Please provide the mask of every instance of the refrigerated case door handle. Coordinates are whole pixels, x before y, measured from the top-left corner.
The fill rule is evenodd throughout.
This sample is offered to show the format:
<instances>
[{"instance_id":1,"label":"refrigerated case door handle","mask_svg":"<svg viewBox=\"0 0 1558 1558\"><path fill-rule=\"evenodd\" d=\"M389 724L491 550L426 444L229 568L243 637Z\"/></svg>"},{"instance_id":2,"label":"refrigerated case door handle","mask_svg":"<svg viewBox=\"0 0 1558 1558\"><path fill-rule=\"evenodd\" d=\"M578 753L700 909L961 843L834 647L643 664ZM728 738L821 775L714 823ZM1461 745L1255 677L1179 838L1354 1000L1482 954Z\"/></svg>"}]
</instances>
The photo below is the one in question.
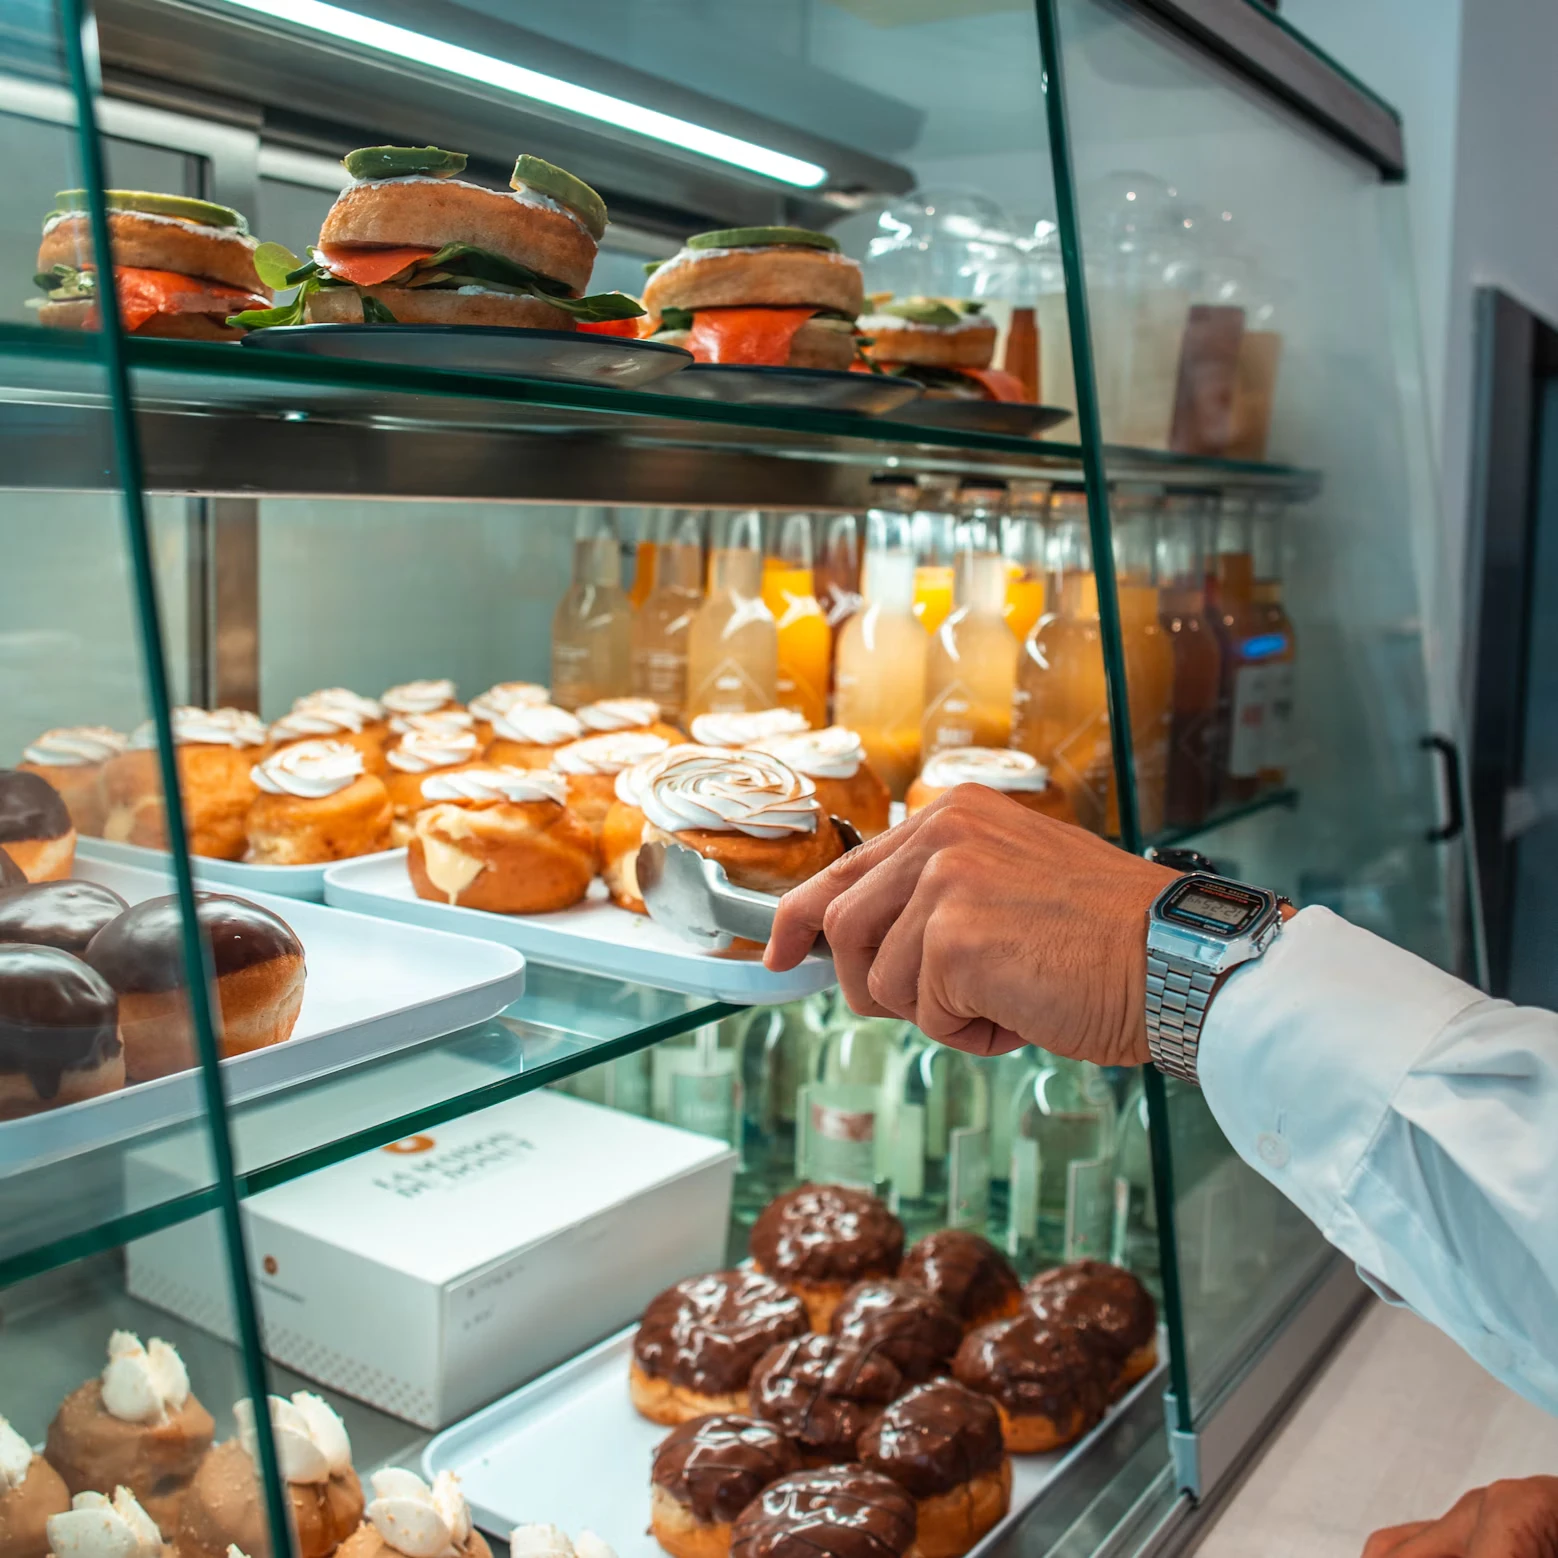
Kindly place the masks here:
<instances>
[{"instance_id":1,"label":"refrigerated case door handle","mask_svg":"<svg viewBox=\"0 0 1558 1558\"><path fill-rule=\"evenodd\" d=\"M1448 807L1448 816L1442 824L1429 828L1424 835L1426 842L1443 843L1458 837L1463 831L1465 818L1458 748L1452 739L1440 733L1429 733L1420 739L1420 748L1437 752L1441 760L1444 792Z\"/></svg>"}]
</instances>

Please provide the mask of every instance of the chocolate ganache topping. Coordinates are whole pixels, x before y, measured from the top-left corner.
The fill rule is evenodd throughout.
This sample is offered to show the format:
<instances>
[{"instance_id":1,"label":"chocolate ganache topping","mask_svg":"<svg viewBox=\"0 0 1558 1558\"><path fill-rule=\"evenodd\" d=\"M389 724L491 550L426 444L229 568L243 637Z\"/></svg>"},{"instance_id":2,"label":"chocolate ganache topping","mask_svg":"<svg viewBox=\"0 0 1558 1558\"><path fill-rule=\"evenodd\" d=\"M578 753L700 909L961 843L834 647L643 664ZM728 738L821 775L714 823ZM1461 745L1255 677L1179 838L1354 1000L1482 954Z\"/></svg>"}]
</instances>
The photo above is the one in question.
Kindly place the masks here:
<instances>
[{"instance_id":1,"label":"chocolate ganache topping","mask_svg":"<svg viewBox=\"0 0 1558 1558\"><path fill-rule=\"evenodd\" d=\"M69 813L59 793L38 774L0 768L0 842L61 838L71 830L72 825Z\"/></svg>"},{"instance_id":2,"label":"chocolate ganache topping","mask_svg":"<svg viewBox=\"0 0 1558 1558\"><path fill-rule=\"evenodd\" d=\"M913 1498L893 1480L857 1466L835 1466L788 1476L770 1485L745 1509L732 1528L732 1558L901 1558L915 1540L917 1513Z\"/></svg>"},{"instance_id":3,"label":"chocolate ganache topping","mask_svg":"<svg viewBox=\"0 0 1558 1558\"><path fill-rule=\"evenodd\" d=\"M959 1382L993 1399L1014 1417L1043 1415L1065 1429L1079 1408L1085 1422L1097 1421L1106 1406L1111 1369L1103 1354L1077 1329L1042 1319L1028 1309L1018 1315L982 1326L967 1335L953 1362L953 1375Z\"/></svg>"},{"instance_id":4,"label":"chocolate ganache topping","mask_svg":"<svg viewBox=\"0 0 1558 1558\"><path fill-rule=\"evenodd\" d=\"M1021 1282L1012 1266L995 1246L979 1235L960 1229L943 1229L918 1241L907 1253L898 1277L932 1293L967 1326L1014 1313L1022 1297Z\"/></svg>"},{"instance_id":5,"label":"chocolate ganache topping","mask_svg":"<svg viewBox=\"0 0 1558 1558\"><path fill-rule=\"evenodd\" d=\"M1026 1287L1027 1304L1040 1316L1079 1328L1119 1362L1155 1338L1156 1310L1151 1296L1135 1276L1123 1268L1095 1260L1084 1260L1039 1273Z\"/></svg>"},{"instance_id":6,"label":"chocolate ganache topping","mask_svg":"<svg viewBox=\"0 0 1558 1558\"><path fill-rule=\"evenodd\" d=\"M683 1280L655 1297L647 1306L634 1341L634 1357L645 1374L709 1395L725 1395L745 1390L754 1365L775 1344L810 1332L804 1303L771 1279L751 1270L726 1270Z\"/></svg>"},{"instance_id":7,"label":"chocolate ganache topping","mask_svg":"<svg viewBox=\"0 0 1558 1558\"><path fill-rule=\"evenodd\" d=\"M906 1382L918 1383L946 1371L963 1338L963 1327L951 1313L934 1295L905 1281L878 1278L855 1284L845 1295L834 1314L831 1329L839 1337L876 1349L896 1363Z\"/></svg>"},{"instance_id":8,"label":"chocolate ganache topping","mask_svg":"<svg viewBox=\"0 0 1558 1558\"><path fill-rule=\"evenodd\" d=\"M0 941L52 946L79 955L99 931L126 910L127 904L116 892L95 883L71 880L38 883L0 897Z\"/></svg>"},{"instance_id":9,"label":"chocolate ganache topping","mask_svg":"<svg viewBox=\"0 0 1558 1558\"><path fill-rule=\"evenodd\" d=\"M102 929L88 945L84 957L121 995L165 992L186 984L180 909L175 896L148 899L128 910ZM197 893L197 920L208 942L217 978L282 957L302 957L303 947L289 926L278 916L242 898L226 895Z\"/></svg>"},{"instance_id":10,"label":"chocolate ganache topping","mask_svg":"<svg viewBox=\"0 0 1558 1558\"><path fill-rule=\"evenodd\" d=\"M4 848L0 848L0 894L29 885L25 872L14 861Z\"/></svg>"},{"instance_id":11,"label":"chocolate ganache topping","mask_svg":"<svg viewBox=\"0 0 1558 1558\"><path fill-rule=\"evenodd\" d=\"M859 1445L860 1462L869 1469L890 1477L917 1498L936 1497L1000 1469L1006 1454L999 1414L991 1401L951 1379L941 1379L919 1385L888 1407L880 1420L862 1435Z\"/></svg>"},{"instance_id":12,"label":"chocolate ganache topping","mask_svg":"<svg viewBox=\"0 0 1558 1558\"><path fill-rule=\"evenodd\" d=\"M903 1254L903 1227L882 1201L866 1192L852 1188L808 1183L775 1198L761 1211L752 1228L748 1247L763 1270L782 1279L852 1282L868 1276L896 1275Z\"/></svg>"},{"instance_id":13,"label":"chocolate ganache topping","mask_svg":"<svg viewBox=\"0 0 1558 1558\"><path fill-rule=\"evenodd\" d=\"M751 1412L790 1433L809 1454L837 1461L854 1461L859 1437L903 1389L904 1380L896 1365L881 1351L830 1335L809 1334L769 1350L753 1370L750 1383Z\"/></svg>"},{"instance_id":14,"label":"chocolate ganache topping","mask_svg":"<svg viewBox=\"0 0 1558 1558\"><path fill-rule=\"evenodd\" d=\"M794 1441L770 1423L739 1414L715 1414L679 1425L657 1448L652 1467L652 1481L693 1512L698 1520L711 1524L730 1524L769 1483L803 1469L802 1455Z\"/></svg>"},{"instance_id":15,"label":"chocolate ganache topping","mask_svg":"<svg viewBox=\"0 0 1558 1558\"><path fill-rule=\"evenodd\" d=\"M78 958L57 948L8 943L0 946L0 1072L23 1073L30 1079L39 1097L47 1101L58 1095L63 1071L90 1068L119 1053L116 995L105 980Z\"/></svg>"}]
</instances>

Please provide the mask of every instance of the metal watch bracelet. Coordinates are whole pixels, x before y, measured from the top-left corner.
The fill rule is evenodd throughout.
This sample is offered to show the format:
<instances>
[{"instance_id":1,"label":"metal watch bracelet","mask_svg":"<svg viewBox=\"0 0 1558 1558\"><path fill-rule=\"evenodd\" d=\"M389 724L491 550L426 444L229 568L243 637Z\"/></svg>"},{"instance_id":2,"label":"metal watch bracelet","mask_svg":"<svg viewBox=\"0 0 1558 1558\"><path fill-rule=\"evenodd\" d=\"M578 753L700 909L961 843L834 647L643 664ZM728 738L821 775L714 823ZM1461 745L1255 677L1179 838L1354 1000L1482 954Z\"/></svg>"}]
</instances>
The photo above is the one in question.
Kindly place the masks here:
<instances>
[{"instance_id":1,"label":"metal watch bracelet","mask_svg":"<svg viewBox=\"0 0 1558 1558\"><path fill-rule=\"evenodd\" d=\"M1199 967L1191 961L1148 949L1145 1005L1148 1049L1153 1062L1165 1074L1199 1086L1197 1059L1202 1027L1219 974Z\"/></svg>"}]
</instances>

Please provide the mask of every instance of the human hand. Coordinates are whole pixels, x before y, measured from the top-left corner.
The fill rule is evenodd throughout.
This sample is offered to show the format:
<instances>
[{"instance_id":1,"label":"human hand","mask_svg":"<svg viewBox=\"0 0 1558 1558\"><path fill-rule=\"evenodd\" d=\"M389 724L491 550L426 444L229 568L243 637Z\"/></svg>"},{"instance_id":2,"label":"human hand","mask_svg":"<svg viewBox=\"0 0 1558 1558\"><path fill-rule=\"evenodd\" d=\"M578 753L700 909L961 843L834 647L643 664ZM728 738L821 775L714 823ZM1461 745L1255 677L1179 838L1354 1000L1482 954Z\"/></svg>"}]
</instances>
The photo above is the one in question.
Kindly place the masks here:
<instances>
[{"instance_id":1,"label":"human hand","mask_svg":"<svg viewBox=\"0 0 1558 1558\"><path fill-rule=\"evenodd\" d=\"M1148 1061L1144 1015L1146 910L1175 875L1078 828L1038 815L988 787L966 784L953 788L906 822L856 849L782 899L765 957L770 970L792 968L807 953L820 929L828 938L843 995L857 1014L905 1018L932 1039L978 1054L999 1054L1030 1044L1103 1065L1135 1065Z\"/></svg>"},{"instance_id":2,"label":"human hand","mask_svg":"<svg viewBox=\"0 0 1558 1558\"><path fill-rule=\"evenodd\" d=\"M1558 1558L1558 1477L1539 1476L1499 1481L1467 1493L1441 1519L1408 1523L1374 1532L1363 1549L1362 1558Z\"/></svg>"}]
</instances>

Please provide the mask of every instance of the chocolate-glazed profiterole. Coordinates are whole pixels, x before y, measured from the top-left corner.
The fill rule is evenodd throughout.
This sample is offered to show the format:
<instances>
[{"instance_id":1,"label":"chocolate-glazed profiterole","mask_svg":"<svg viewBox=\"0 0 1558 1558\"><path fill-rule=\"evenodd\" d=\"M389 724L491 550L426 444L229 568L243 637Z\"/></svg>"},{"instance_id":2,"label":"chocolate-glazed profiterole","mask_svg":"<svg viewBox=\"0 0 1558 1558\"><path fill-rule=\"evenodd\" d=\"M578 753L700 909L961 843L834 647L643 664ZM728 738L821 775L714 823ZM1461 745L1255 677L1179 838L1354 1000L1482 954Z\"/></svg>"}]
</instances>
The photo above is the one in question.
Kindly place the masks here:
<instances>
[{"instance_id":1,"label":"chocolate-glazed profiterole","mask_svg":"<svg viewBox=\"0 0 1558 1558\"><path fill-rule=\"evenodd\" d=\"M797 1441L811 1465L825 1465L855 1460L857 1440L904 1387L903 1377L895 1364L884 1353L837 1337L813 1334L792 1340L770 1350L755 1366L750 1383L751 1413L775 1424Z\"/></svg>"},{"instance_id":2,"label":"chocolate-glazed profiterole","mask_svg":"<svg viewBox=\"0 0 1558 1558\"><path fill-rule=\"evenodd\" d=\"M120 1089L125 1083L125 1063L116 1023L117 1006L114 991L102 977L76 957L57 948L11 943L0 944L0 1120L22 1117Z\"/></svg>"},{"instance_id":3,"label":"chocolate-glazed profiterole","mask_svg":"<svg viewBox=\"0 0 1558 1558\"><path fill-rule=\"evenodd\" d=\"M1100 1419L1108 1399L1112 1366L1109 1360L1077 1329L1045 1320L1027 1308L1017 1316L981 1327L967 1335L954 1360L953 1373L958 1381L996 1402L1008 1448L1015 1453L1037 1453L1067 1445Z\"/></svg>"},{"instance_id":4,"label":"chocolate-glazed profiterole","mask_svg":"<svg viewBox=\"0 0 1558 1558\"><path fill-rule=\"evenodd\" d=\"M11 857L5 848L0 848L0 893L6 892L29 885L27 876Z\"/></svg>"},{"instance_id":5,"label":"chocolate-glazed profiterole","mask_svg":"<svg viewBox=\"0 0 1558 1558\"><path fill-rule=\"evenodd\" d=\"M802 1453L793 1441L772 1424L741 1414L715 1414L680 1424L657 1448L651 1470L651 1531L661 1546L675 1558L721 1558L729 1549L731 1524L768 1484L803 1469Z\"/></svg>"},{"instance_id":6,"label":"chocolate-glazed profiterole","mask_svg":"<svg viewBox=\"0 0 1558 1558\"><path fill-rule=\"evenodd\" d=\"M90 882L71 880L36 884L0 897L0 941L50 946L79 955L100 930L126 910L125 900L108 888Z\"/></svg>"},{"instance_id":7,"label":"chocolate-glazed profiterole","mask_svg":"<svg viewBox=\"0 0 1558 1558\"><path fill-rule=\"evenodd\" d=\"M895 1362L907 1383L916 1384L947 1371L963 1336L963 1327L935 1296L900 1279L871 1279L849 1288L834 1313L831 1330L839 1337L880 1351Z\"/></svg>"},{"instance_id":8,"label":"chocolate-glazed profiterole","mask_svg":"<svg viewBox=\"0 0 1558 1558\"><path fill-rule=\"evenodd\" d=\"M1142 1283L1129 1270L1097 1260L1084 1260L1039 1273L1026 1287L1027 1304L1040 1316L1078 1328L1117 1362L1119 1372L1113 1386L1118 1393L1152 1370L1157 1360L1157 1320L1154 1302Z\"/></svg>"},{"instance_id":9,"label":"chocolate-glazed profiterole","mask_svg":"<svg viewBox=\"0 0 1558 1558\"><path fill-rule=\"evenodd\" d=\"M131 1081L142 1081L187 1069L197 1062L187 994L181 916L177 898L165 897L140 902L97 933L83 955L118 993L127 1073ZM302 1003L305 971L302 945L289 926L272 912L237 896L197 893L197 920L209 946L221 1011L224 1058L282 1042L290 1035Z\"/></svg>"},{"instance_id":10,"label":"chocolate-glazed profiterole","mask_svg":"<svg viewBox=\"0 0 1558 1558\"><path fill-rule=\"evenodd\" d=\"M898 1277L933 1294L958 1317L965 1330L1019 1313L1022 1302L1022 1283L1006 1257L984 1237L962 1229L944 1229L923 1237L907 1252Z\"/></svg>"},{"instance_id":11,"label":"chocolate-glazed profiterole","mask_svg":"<svg viewBox=\"0 0 1558 1558\"><path fill-rule=\"evenodd\" d=\"M59 792L38 774L19 770L0 769L0 845L31 882L58 880L69 876L74 862L76 831L65 803Z\"/></svg>"},{"instance_id":12,"label":"chocolate-glazed profiterole","mask_svg":"<svg viewBox=\"0 0 1558 1558\"><path fill-rule=\"evenodd\" d=\"M903 1254L903 1226L880 1199L853 1188L807 1183L775 1198L761 1211L752 1228L748 1246L758 1268L795 1292L806 1304L814 1331L827 1332L837 1303L852 1283L872 1277L891 1277L897 1273Z\"/></svg>"},{"instance_id":13,"label":"chocolate-glazed profiterole","mask_svg":"<svg viewBox=\"0 0 1558 1558\"><path fill-rule=\"evenodd\" d=\"M635 1408L649 1419L672 1426L712 1412L745 1412L748 1408L748 1382L755 1365L773 1345L808 1332L804 1305L781 1285L753 1270L726 1270L684 1280L656 1296L645 1309L634 1343L629 1385Z\"/></svg>"},{"instance_id":14,"label":"chocolate-glazed profiterole","mask_svg":"<svg viewBox=\"0 0 1558 1558\"><path fill-rule=\"evenodd\" d=\"M916 1510L913 1498L893 1480L857 1466L834 1466L787 1476L767 1487L733 1524L731 1558L903 1558L915 1541Z\"/></svg>"},{"instance_id":15,"label":"chocolate-glazed profiterole","mask_svg":"<svg viewBox=\"0 0 1558 1558\"><path fill-rule=\"evenodd\" d=\"M917 1503L916 1552L923 1558L960 1558L1005 1515L1010 1503L1011 1465L1004 1442L999 1414L992 1402L952 1380L942 1379L919 1385L893 1403L859 1441L860 1461L866 1468L892 1478L913 1495Z\"/></svg>"}]
</instances>

